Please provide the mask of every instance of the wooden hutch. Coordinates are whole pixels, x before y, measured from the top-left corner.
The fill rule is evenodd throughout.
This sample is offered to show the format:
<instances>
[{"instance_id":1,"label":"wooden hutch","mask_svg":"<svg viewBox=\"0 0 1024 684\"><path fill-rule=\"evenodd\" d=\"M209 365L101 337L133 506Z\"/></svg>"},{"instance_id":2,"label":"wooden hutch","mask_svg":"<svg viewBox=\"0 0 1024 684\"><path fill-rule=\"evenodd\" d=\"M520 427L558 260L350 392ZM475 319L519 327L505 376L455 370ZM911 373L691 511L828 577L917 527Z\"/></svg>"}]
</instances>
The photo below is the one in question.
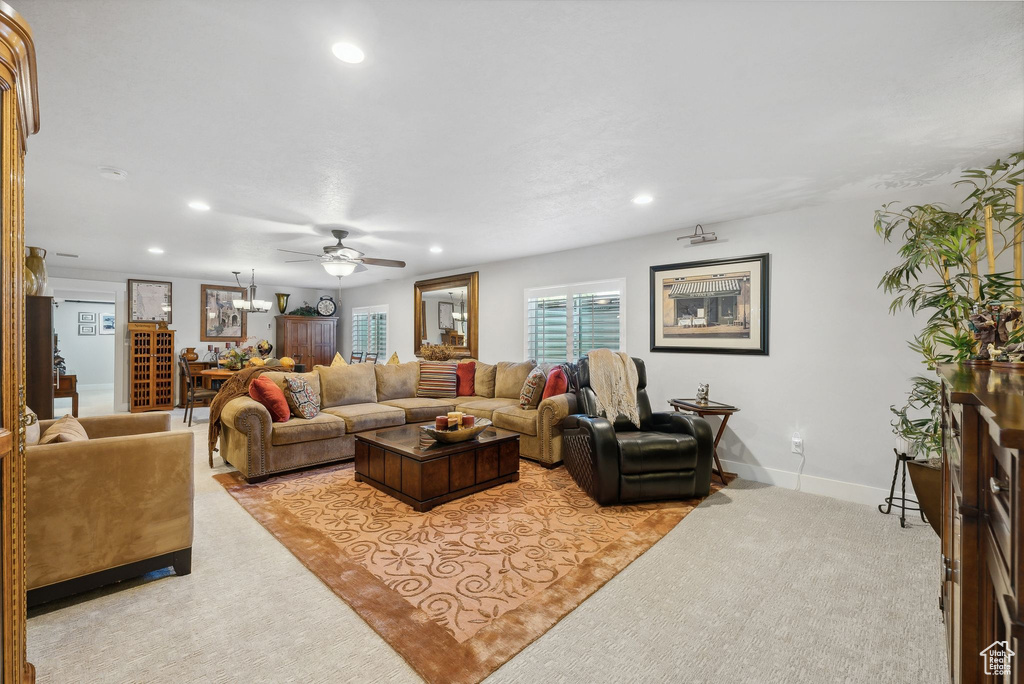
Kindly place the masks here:
<instances>
[{"instance_id":1,"label":"wooden hutch","mask_svg":"<svg viewBox=\"0 0 1024 684\"><path fill-rule=\"evenodd\" d=\"M1024 524L1024 474L1021 470L1021 452L1024 447L1024 373L1004 370L950 364L940 367L942 403L943 461L943 507L941 525L941 590L940 603L946 628L950 681L956 684L989 681L1012 682L1024 681L1018 674L1024 653ZM997 651L1005 647L1016 654L1008 675L996 677L986 674L986 653L992 644Z\"/></svg>"},{"instance_id":2,"label":"wooden hutch","mask_svg":"<svg viewBox=\"0 0 1024 684\"><path fill-rule=\"evenodd\" d=\"M174 331L161 327L155 323L132 323L128 325L129 345L129 369L130 375L129 408L132 413L158 410L167 411L172 410L174 403L174 379L177 360L174 344Z\"/></svg>"},{"instance_id":3,"label":"wooden hutch","mask_svg":"<svg viewBox=\"0 0 1024 684\"><path fill-rule=\"evenodd\" d=\"M316 365L330 365L336 351L338 317L279 315L276 317L276 345L275 354L277 358L290 357L310 370Z\"/></svg>"},{"instance_id":4,"label":"wooden hutch","mask_svg":"<svg viewBox=\"0 0 1024 684\"><path fill-rule=\"evenodd\" d=\"M5 314L0 334L0 531L0 542L2 546L0 616L3 660L0 666L0 682L12 684L35 681L34 669L26 660L26 599L24 566L25 550L25 413L26 392L25 375L25 295L23 275L25 256L24 225L24 158L28 136L39 131L39 120L35 54L31 31L26 22L6 2L0 2L0 119L2 123L0 151L0 205L2 209L0 240L0 310Z\"/></svg>"}]
</instances>

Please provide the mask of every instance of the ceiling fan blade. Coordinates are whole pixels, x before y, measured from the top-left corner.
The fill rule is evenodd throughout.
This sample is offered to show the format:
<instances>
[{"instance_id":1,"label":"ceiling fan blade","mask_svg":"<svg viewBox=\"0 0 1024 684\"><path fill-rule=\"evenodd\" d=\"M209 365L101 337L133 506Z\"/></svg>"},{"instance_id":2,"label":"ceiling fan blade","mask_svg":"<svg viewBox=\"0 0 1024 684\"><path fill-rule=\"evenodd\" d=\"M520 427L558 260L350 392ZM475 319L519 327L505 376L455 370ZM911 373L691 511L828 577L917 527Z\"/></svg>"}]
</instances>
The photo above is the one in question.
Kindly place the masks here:
<instances>
[{"instance_id":1,"label":"ceiling fan blade","mask_svg":"<svg viewBox=\"0 0 1024 684\"><path fill-rule=\"evenodd\" d=\"M398 260L363 257L358 260L363 263L369 265L390 267L403 268L406 266L406 262Z\"/></svg>"},{"instance_id":2,"label":"ceiling fan blade","mask_svg":"<svg viewBox=\"0 0 1024 684\"><path fill-rule=\"evenodd\" d=\"M285 249L281 248L277 248L277 251L280 251L290 253L303 255L307 256L320 257L320 254L311 253Z\"/></svg>"},{"instance_id":3,"label":"ceiling fan blade","mask_svg":"<svg viewBox=\"0 0 1024 684\"><path fill-rule=\"evenodd\" d=\"M283 263L306 263L318 261L317 259L305 259L301 260L287 260Z\"/></svg>"}]
</instances>

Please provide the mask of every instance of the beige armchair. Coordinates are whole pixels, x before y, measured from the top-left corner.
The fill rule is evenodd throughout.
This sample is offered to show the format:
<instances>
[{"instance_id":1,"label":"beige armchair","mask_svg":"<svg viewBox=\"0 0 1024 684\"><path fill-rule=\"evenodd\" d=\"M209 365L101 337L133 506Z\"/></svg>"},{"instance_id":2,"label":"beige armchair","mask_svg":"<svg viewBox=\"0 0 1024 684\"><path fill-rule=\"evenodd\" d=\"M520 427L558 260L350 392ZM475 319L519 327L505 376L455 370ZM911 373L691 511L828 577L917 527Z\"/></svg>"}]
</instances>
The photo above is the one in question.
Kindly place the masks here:
<instances>
[{"instance_id":1,"label":"beige armchair","mask_svg":"<svg viewBox=\"0 0 1024 684\"><path fill-rule=\"evenodd\" d=\"M170 413L143 413L78 419L91 439L84 441L27 446L26 453L26 575L29 605L35 605L170 566L181 576L190 573L193 532L193 433L188 431L170 432ZM41 421L42 433L55 421Z\"/></svg>"}]
</instances>

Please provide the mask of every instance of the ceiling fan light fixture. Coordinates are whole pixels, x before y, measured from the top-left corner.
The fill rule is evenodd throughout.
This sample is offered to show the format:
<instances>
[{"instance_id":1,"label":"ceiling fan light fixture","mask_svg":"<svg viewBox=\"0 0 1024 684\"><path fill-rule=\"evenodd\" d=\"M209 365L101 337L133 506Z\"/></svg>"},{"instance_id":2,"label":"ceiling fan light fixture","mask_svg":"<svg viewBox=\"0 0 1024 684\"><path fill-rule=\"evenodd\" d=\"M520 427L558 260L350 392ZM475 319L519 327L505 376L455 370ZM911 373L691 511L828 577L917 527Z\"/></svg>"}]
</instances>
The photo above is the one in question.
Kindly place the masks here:
<instances>
[{"instance_id":1,"label":"ceiling fan light fixture","mask_svg":"<svg viewBox=\"0 0 1024 684\"><path fill-rule=\"evenodd\" d=\"M328 274L338 277L343 277L352 274L358 264L351 261L328 261L322 262L322 266Z\"/></svg>"},{"instance_id":2,"label":"ceiling fan light fixture","mask_svg":"<svg viewBox=\"0 0 1024 684\"><path fill-rule=\"evenodd\" d=\"M364 61L366 55L361 48L353 44L345 42L337 42L332 47L332 52L337 59L349 64L358 64Z\"/></svg>"}]
</instances>

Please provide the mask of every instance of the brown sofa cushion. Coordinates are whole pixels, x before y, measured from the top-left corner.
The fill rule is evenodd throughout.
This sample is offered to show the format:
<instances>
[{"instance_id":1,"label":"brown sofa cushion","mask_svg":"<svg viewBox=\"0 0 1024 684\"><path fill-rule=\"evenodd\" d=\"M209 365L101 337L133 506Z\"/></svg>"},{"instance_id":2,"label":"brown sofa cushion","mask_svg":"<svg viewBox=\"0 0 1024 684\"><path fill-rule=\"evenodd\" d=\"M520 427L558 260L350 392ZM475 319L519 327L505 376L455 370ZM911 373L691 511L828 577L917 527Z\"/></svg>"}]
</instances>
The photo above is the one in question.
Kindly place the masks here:
<instances>
[{"instance_id":1,"label":"brown sofa cushion","mask_svg":"<svg viewBox=\"0 0 1024 684\"><path fill-rule=\"evenodd\" d=\"M491 419L495 427L506 429L533 436L537 435L537 430L539 411L535 408L525 409L517 405L493 409Z\"/></svg>"},{"instance_id":2,"label":"brown sofa cushion","mask_svg":"<svg viewBox=\"0 0 1024 684\"><path fill-rule=\"evenodd\" d=\"M310 385L315 393L321 395L321 386L319 374L315 371L301 373L272 371L263 374L259 377L266 377L270 379L287 394L289 388L285 382L286 378L300 378L306 380Z\"/></svg>"},{"instance_id":3,"label":"brown sofa cushion","mask_svg":"<svg viewBox=\"0 0 1024 684\"><path fill-rule=\"evenodd\" d=\"M502 361L497 364L495 381L494 398L514 398L518 402L522 388L530 372L536 365L533 360L521 362L510 362Z\"/></svg>"},{"instance_id":4,"label":"brown sofa cushion","mask_svg":"<svg viewBox=\"0 0 1024 684\"><path fill-rule=\"evenodd\" d=\"M395 399L415 397L419 372L419 362L414 362L377 365L373 366L376 378L377 388L377 401L382 402Z\"/></svg>"},{"instance_id":5,"label":"brown sofa cushion","mask_svg":"<svg viewBox=\"0 0 1024 684\"><path fill-rule=\"evenodd\" d=\"M477 361L474 382L474 391L476 395L480 397L491 398L495 397L495 382L497 366Z\"/></svg>"},{"instance_id":6,"label":"brown sofa cushion","mask_svg":"<svg viewBox=\"0 0 1024 684\"><path fill-rule=\"evenodd\" d=\"M358 363L344 366L317 366L316 369L320 377L321 403L321 409L332 407L377 402L375 364Z\"/></svg>"},{"instance_id":7,"label":"brown sofa cushion","mask_svg":"<svg viewBox=\"0 0 1024 684\"><path fill-rule=\"evenodd\" d=\"M376 403L360 403L326 408L323 412L342 418L345 422L346 430L349 434L367 430L401 425L405 423L405 411L399 408ZM370 364L358 364L371 368Z\"/></svg>"},{"instance_id":8,"label":"brown sofa cushion","mask_svg":"<svg viewBox=\"0 0 1024 684\"><path fill-rule=\"evenodd\" d=\"M405 410L406 423L433 421L435 417L455 410L455 405L453 401L448 399L440 399L411 397L383 401L379 403Z\"/></svg>"},{"instance_id":9,"label":"brown sofa cushion","mask_svg":"<svg viewBox=\"0 0 1024 684\"><path fill-rule=\"evenodd\" d=\"M42 445L61 442L87 441L89 438L83 426L73 417L70 414L63 417L49 427L41 437L38 443Z\"/></svg>"},{"instance_id":10,"label":"brown sofa cushion","mask_svg":"<svg viewBox=\"0 0 1024 684\"><path fill-rule=\"evenodd\" d=\"M283 445L340 437L346 433L346 422L339 417L320 412L315 418L309 419L293 417L286 422L274 423L271 430L271 445Z\"/></svg>"},{"instance_id":11,"label":"brown sofa cushion","mask_svg":"<svg viewBox=\"0 0 1024 684\"><path fill-rule=\"evenodd\" d=\"M469 401L458 404L458 410L481 418L492 419L492 413L495 409L513 406L518 408L518 395L515 399L503 398L490 398L488 399L478 398L474 401Z\"/></svg>"}]
</instances>

